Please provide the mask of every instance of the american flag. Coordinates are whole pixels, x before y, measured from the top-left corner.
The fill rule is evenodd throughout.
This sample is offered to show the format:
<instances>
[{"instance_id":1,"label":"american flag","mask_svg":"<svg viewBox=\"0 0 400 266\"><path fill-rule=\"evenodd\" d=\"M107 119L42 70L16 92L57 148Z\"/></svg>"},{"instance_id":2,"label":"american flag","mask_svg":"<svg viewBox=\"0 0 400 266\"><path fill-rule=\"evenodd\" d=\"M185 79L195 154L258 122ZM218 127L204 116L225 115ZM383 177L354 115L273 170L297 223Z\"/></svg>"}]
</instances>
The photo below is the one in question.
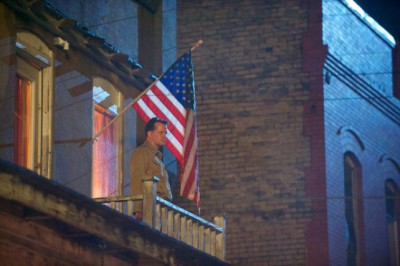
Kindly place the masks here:
<instances>
[{"instance_id":1,"label":"american flag","mask_svg":"<svg viewBox=\"0 0 400 266\"><path fill-rule=\"evenodd\" d=\"M181 166L181 175L180 180L181 182L180 195L196 202L198 207L200 206L200 197L198 173L197 134L196 125L196 112L194 76L190 50L180 57L152 86L133 106L134 108L145 122L156 116L169 121L168 128L169 132L167 135L166 146L177 159Z\"/></svg>"}]
</instances>

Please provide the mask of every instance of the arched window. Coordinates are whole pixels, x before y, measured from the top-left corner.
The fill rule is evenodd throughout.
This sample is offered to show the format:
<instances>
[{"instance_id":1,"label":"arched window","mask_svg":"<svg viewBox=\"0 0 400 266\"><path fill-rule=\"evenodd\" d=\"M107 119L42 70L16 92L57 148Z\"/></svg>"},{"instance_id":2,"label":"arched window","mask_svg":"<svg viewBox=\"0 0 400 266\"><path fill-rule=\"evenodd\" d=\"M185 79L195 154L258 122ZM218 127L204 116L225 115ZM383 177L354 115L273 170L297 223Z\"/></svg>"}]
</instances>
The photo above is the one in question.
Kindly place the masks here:
<instances>
[{"instance_id":1,"label":"arched window","mask_svg":"<svg viewBox=\"0 0 400 266\"><path fill-rule=\"evenodd\" d=\"M52 120L53 112L52 108L53 104L53 53L40 39L32 34L25 32L17 33L16 49L17 53L17 66L14 107L14 163L32 170L44 176L50 177L52 170Z\"/></svg>"},{"instance_id":2,"label":"arched window","mask_svg":"<svg viewBox=\"0 0 400 266\"><path fill-rule=\"evenodd\" d=\"M121 195L122 191L122 173L121 136L122 120L118 120L110 126L105 127L118 115L122 95L116 90L112 84L105 80L100 78L94 78L93 87L93 100L94 108L93 114L94 135L106 128L106 129L97 139L93 145L92 197L105 197Z\"/></svg>"},{"instance_id":3,"label":"arched window","mask_svg":"<svg viewBox=\"0 0 400 266\"><path fill-rule=\"evenodd\" d=\"M386 215L388 227L389 242L390 250L390 255L391 265L400 265L400 253L399 240L400 234L399 230L400 230L399 226L400 208L400 191L396 183L392 180L386 180L385 185L385 195Z\"/></svg>"},{"instance_id":4,"label":"arched window","mask_svg":"<svg viewBox=\"0 0 400 266\"><path fill-rule=\"evenodd\" d=\"M351 153L345 153L344 158L344 181L345 203L346 232L347 244L346 251L347 249L347 265L363 265L363 258L362 254L363 250L363 206L362 183L362 171L361 166L357 158Z\"/></svg>"}]
</instances>

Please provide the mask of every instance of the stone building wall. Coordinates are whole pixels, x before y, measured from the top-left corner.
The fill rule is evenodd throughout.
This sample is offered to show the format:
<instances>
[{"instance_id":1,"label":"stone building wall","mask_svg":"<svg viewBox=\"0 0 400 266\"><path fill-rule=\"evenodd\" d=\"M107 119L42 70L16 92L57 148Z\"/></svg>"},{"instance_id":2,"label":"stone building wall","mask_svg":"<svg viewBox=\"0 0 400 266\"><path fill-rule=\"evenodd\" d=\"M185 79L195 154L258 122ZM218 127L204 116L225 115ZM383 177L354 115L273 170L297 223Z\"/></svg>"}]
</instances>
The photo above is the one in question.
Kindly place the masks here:
<instances>
[{"instance_id":1,"label":"stone building wall","mask_svg":"<svg viewBox=\"0 0 400 266\"><path fill-rule=\"evenodd\" d=\"M344 197L344 153L351 153L357 158L361 166L361 192L358 196L363 198L362 206L357 207L362 220L359 236L364 240L357 243L362 260L370 265L390 265L389 229L385 193L385 183L389 179L400 185L400 172L398 166L400 162L400 108L400 101L393 96L393 68L392 55L395 45L393 39L378 27L367 21L366 14L358 12L354 5L346 4L339 1L323 1L324 15L324 41L328 46L329 55L325 67L324 91L326 164L328 209L329 250L331 265L340 265L346 263L349 229L346 223Z\"/></svg>"}]
</instances>

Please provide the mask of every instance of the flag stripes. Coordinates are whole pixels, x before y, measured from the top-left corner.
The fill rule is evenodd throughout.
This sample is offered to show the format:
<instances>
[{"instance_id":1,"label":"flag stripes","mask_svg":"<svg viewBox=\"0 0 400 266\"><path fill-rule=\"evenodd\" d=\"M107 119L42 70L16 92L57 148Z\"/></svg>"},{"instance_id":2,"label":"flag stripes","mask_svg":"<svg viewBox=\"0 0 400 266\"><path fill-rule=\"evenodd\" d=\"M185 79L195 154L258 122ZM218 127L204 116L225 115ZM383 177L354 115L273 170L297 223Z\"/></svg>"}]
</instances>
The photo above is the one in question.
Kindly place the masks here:
<instances>
[{"instance_id":1,"label":"flag stripes","mask_svg":"<svg viewBox=\"0 0 400 266\"><path fill-rule=\"evenodd\" d=\"M155 97L153 97L150 100L148 95L146 93L134 106L135 109L139 114L145 122L148 122L151 118L156 116L163 119L167 120L169 122L166 146L177 159L179 163L182 163L182 158L183 150L182 141L179 141L179 139L183 139L183 134L176 130L176 126L172 124L168 118L154 103ZM150 97L155 95L150 93ZM151 91L147 92L151 93Z\"/></svg>"},{"instance_id":2,"label":"flag stripes","mask_svg":"<svg viewBox=\"0 0 400 266\"><path fill-rule=\"evenodd\" d=\"M194 119L194 111L189 111L188 119L187 124L186 130L190 133L186 135L184 147L185 148L184 153L185 154L184 159L184 163L186 166L182 174L181 179L181 183L187 184L185 186L181 186L181 195L194 200L197 198L198 189L198 180L190 177L198 175L197 170L198 169L197 164L198 159L197 156L197 151L196 146L197 148L196 125Z\"/></svg>"},{"instance_id":3,"label":"flag stripes","mask_svg":"<svg viewBox=\"0 0 400 266\"><path fill-rule=\"evenodd\" d=\"M197 134L196 125L195 102L194 80L192 68L191 55L190 51L178 59L163 75L133 106L143 120L147 122L153 117L158 117L168 121L168 131L166 143L167 147L176 158L182 167L181 172L181 187L180 192L181 196L188 198L197 202L198 208L200 198L198 173Z\"/></svg>"}]
</instances>

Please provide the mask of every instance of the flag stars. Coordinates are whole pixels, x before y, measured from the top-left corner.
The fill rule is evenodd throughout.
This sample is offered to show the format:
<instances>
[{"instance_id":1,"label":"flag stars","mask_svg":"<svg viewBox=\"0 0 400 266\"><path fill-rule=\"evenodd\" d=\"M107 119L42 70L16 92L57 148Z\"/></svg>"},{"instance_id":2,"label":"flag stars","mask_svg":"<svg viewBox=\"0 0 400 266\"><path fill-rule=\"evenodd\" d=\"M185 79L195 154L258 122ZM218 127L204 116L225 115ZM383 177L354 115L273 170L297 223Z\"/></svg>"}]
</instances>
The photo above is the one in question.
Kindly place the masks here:
<instances>
[{"instance_id":1,"label":"flag stars","mask_svg":"<svg viewBox=\"0 0 400 266\"><path fill-rule=\"evenodd\" d=\"M179 60L166 72L167 74L162 77L161 80L175 96L178 101L186 108L193 108L194 101L193 84L193 76L191 64L190 53Z\"/></svg>"},{"instance_id":2,"label":"flag stars","mask_svg":"<svg viewBox=\"0 0 400 266\"><path fill-rule=\"evenodd\" d=\"M157 98L164 103L167 109L176 104L179 108L184 107L187 113L187 117L193 117L193 119L189 120L191 124L186 126L185 130L185 134L184 138L176 138L179 142L180 147L188 146L184 149L175 147L173 142L168 142L167 147L172 148L171 151L178 151L174 154L180 161L182 168L182 173L186 173L183 179L189 181L181 184L181 194L185 197L199 202L200 193L199 192L197 171L198 167L197 162L197 142L195 116L195 110L196 106L195 99L193 69L190 51L177 60L165 73L160 79L160 85L165 92L164 97ZM155 94L148 98L153 104L143 109L140 105L136 105L135 109L140 110L147 115L150 113L165 112L152 100L159 96ZM169 135L173 137L175 133L171 130ZM192 151L184 154L185 150ZM169 100L175 98L172 102ZM193 130L186 130L189 128ZM172 121L170 124L173 125Z\"/></svg>"}]
</instances>

